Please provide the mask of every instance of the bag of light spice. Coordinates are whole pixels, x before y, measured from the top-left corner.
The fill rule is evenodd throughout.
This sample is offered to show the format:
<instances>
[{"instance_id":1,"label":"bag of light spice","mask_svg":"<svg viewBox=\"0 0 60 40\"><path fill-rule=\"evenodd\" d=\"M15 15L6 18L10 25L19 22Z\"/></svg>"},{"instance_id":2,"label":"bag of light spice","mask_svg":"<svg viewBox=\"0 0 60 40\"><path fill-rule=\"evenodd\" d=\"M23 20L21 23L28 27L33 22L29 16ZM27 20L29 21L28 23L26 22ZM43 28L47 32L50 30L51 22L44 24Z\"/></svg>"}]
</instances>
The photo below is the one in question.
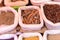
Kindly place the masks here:
<instances>
[{"instance_id":1,"label":"bag of light spice","mask_svg":"<svg viewBox=\"0 0 60 40\"><path fill-rule=\"evenodd\" d=\"M60 40L60 30L49 30L45 31L43 36L43 40Z\"/></svg>"},{"instance_id":2,"label":"bag of light spice","mask_svg":"<svg viewBox=\"0 0 60 40\"><path fill-rule=\"evenodd\" d=\"M0 40L17 40L17 38L16 34L2 34L4 35L0 35Z\"/></svg>"},{"instance_id":3,"label":"bag of light spice","mask_svg":"<svg viewBox=\"0 0 60 40\"><path fill-rule=\"evenodd\" d=\"M45 2L52 1L50 0L30 0L33 5L39 6L39 5L44 3Z\"/></svg>"},{"instance_id":4,"label":"bag of light spice","mask_svg":"<svg viewBox=\"0 0 60 40\"><path fill-rule=\"evenodd\" d=\"M60 29L60 3L56 2L47 2L43 5L41 5L42 15L42 16L47 28L50 29Z\"/></svg>"},{"instance_id":5,"label":"bag of light spice","mask_svg":"<svg viewBox=\"0 0 60 40\"><path fill-rule=\"evenodd\" d=\"M4 7L0 8L0 34L13 30L15 27L16 29L16 27L18 23L18 15L16 11L17 10L12 9L14 8L8 7Z\"/></svg>"},{"instance_id":6,"label":"bag of light spice","mask_svg":"<svg viewBox=\"0 0 60 40\"><path fill-rule=\"evenodd\" d=\"M19 15L19 24L23 30L40 30L43 26L43 20L41 16L41 11L39 7L35 6L22 6L24 7L20 7L18 11Z\"/></svg>"},{"instance_id":7,"label":"bag of light spice","mask_svg":"<svg viewBox=\"0 0 60 40\"><path fill-rule=\"evenodd\" d=\"M42 40L42 35L40 33L34 32L35 33L29 32L31 33L21 33L23 34L19 35L19 39L17 40Z\"/></svg>"},{"instance_id":8,"label":"bag of light spice","mask_svg":"<svg viewBox=\"0 0 60 40\"><path fill-rule=\"evenodd\" d=\"M28 0L4 0L4 4L7 6L23 6L28 4Z\"/></svg>"}]
</instances>

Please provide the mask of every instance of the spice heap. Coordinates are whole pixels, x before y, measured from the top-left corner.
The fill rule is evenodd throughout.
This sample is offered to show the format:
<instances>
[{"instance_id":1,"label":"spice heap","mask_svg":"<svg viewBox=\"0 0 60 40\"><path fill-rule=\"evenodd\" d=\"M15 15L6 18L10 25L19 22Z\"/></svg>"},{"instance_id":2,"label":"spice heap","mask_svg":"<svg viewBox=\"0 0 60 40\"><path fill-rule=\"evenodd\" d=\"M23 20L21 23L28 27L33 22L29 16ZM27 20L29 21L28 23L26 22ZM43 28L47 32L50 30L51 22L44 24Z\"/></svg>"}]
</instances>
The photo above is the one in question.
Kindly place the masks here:
<instances>
[{"instance_id":1,"label":"spice heap","mask_svg":"<svg viewBox=\"0 0 60 40\"><path fill-rule=\"evenodd\" d=\"M60 34L52 34L47 36L47 40L60 40Z\"/></svg>"},{"instance_id":2,"label":"spice heap","mask_svg":"<svg viewBox=\"0 0 60 40\"><path fill-rule=\"evenodd\" d=\"M12 2L21 1L25 1L23 0L11 0Z\"/></svg>"},{"instance_id":3,"label":"spice heap","mask_svg":"<svg viewBox=\"0 0 60 40\"><path fill-rule=\"evenodd\" d=\"M56 23L60 22L60 5L54 4L46 4L45 6L44 4L43 10L44 8L44 12L48 20L53 21L51 22Z\"/></svg>"},{"instance_id":4,"label":"spice heap","mask_svg":"<svg viewBox=\"0 0 60 40\"><path fill-rule=\"evenodd\" d=\"M14 13L10 11L4 12L6 11L0 11L0 25L10 25L14 23Z\"/></svg>"},{"instance_id":5,"label":"spice heap","mask_svg":"<svg viewBox=\"0 0 60 40\"><path fill-rule=\"evenodd\" d=\"M39 37L38 36L34 36L34 37L23 38L23 40L39 40Z\"/></svg>"},{"instance_id":6,"label":"spice heap","mask_svg":"<svg viewBox=\"0 0 60 40\"><path fill-rule=\"evenodd\" d=\"M22 10L21 14L22 13L21 15L22 17L22 22L25 24L40 24L40 18L39 11L35 9L28 9L26 10Z\"/></svg>"}]
</instances>

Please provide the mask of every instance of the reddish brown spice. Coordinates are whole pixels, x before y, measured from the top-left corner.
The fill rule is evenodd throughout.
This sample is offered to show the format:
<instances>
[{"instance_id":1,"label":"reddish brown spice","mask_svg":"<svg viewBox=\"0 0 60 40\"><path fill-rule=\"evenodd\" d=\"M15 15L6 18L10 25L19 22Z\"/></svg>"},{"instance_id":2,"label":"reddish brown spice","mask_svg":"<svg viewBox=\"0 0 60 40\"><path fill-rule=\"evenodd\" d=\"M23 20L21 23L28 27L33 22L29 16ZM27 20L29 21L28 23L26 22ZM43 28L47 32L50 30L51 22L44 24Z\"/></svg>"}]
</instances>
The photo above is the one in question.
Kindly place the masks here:
<instances>
[{"instance_id":1,"label":"reddish brown spice","mask_svg":"<svg viewBox=\"0 0 60 40\"><path fill-rule=\"evenodd\" d=\"M60 22L60 5L54 4L46 4L46 6L45 4L43 8L44 8L45 17L46 16L48 20L53 21L51 22L56 23Z\"/></svg>"},{"instance_id":2,"label":"reddish brown spice","mask_svg":"<svg viewBox=\"0 0 60 40\"><path fill-rule=\"evenodd\" d=\"M22 10L22 15L21 15L23 19L22 20L23 23L26 24L40 24L40 18L39 11L35 9L30 9L26 10Z\"/></svg>"}]
</instances>

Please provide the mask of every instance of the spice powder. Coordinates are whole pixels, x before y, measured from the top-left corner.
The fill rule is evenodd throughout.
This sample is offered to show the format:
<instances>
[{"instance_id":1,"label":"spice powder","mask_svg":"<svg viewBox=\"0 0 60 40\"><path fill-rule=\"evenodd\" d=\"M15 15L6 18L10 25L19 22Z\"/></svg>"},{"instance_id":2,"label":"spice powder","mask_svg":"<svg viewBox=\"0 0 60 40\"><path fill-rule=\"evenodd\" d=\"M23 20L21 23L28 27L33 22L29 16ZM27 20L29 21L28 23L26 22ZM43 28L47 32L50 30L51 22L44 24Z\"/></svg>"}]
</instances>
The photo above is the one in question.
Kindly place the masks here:
<instances>
[{"instance_id":1,"label":"spice powder","mask_svg":"<svg viewBox=\"0 0 60 40\"><path fill-rule=\"evenodd\" d=\"M47 36L47 40L60 40L60 34L50 34Z\"/></svg>"},{"instance_id":2,"label":"spice powder","mask_svg":"<svg viewBox=\"0 0 60 40\"><path fill-rule=\"evenodd\" d=\"M0 11L0 25L10 25L14 23L14 18L15 16L13 12L11 11L6 11L8 12L2 11Z\"/></svg>"}]
</instances>

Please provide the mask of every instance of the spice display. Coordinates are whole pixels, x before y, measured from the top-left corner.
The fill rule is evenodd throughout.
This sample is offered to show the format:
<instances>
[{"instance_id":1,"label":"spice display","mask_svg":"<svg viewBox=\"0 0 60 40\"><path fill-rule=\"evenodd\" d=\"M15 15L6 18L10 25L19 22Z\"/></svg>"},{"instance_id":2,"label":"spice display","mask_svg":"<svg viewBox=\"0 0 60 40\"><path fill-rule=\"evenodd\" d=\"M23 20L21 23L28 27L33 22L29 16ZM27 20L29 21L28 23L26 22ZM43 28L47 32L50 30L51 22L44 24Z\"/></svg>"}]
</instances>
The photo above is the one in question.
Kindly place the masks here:
<instances>
[{"instance_id":1,"label":"spice display","mask_svg":"<svg viewBox=\"0 0 60 40\"><path fill-rule=\"evenodd\" d=\"M34 36L34 37L23 38L23 40L39 40L39 37L38 36Z\"/></svg>"},{"instance_id":2,"label":"spice display","mask_svg":"<svg viewBox=\"0 0 60 40\"><path fill-rule=\"evenodd\" d=\"M11 11L6 11L8 12L2 11L0 11L0 25L10 25L14 23L14 13Z\"/></svg>"},{"instance_id":3,"label":"spice display","mask_svg":"<svg viewBox=\"0 0 60 40\"><path fill-rule=\"evenodd\" d=\"M23 0L11 0L12 2L21 1L25 1Z\"/></svg>"},{"instance_id":4,"label":"spice display","mask_svg":"<svg viewBox=\"0 0 60 40\"><path fill-rule=\"evenodd\" d=\"M22 10L21 14L22 18L22 22L25 24L40 24L40 18L39 11L35 9L29 9L25 10Z\"/></svg>"},{"instance_id":5,"label":"spice display","mask_svg":"<svg viewBox=\"0 0 60 40\"><path fill-rule=\"evenodd\" d=\"M49 20L54 23L56 23L60 22L60 5L54 4L45 4L43 8L44 10L45 15L47 18Z\"/></svg>"},{"instance_id":6,"label":"spice display","mask_svg":"<svg viewBox=\"0 0 60 40\"><path fill-rule=\"evenodd\" d=\"M47 36L47 40L60 40L60 34L51 34Z\"/></svg>"}]
</instances>

